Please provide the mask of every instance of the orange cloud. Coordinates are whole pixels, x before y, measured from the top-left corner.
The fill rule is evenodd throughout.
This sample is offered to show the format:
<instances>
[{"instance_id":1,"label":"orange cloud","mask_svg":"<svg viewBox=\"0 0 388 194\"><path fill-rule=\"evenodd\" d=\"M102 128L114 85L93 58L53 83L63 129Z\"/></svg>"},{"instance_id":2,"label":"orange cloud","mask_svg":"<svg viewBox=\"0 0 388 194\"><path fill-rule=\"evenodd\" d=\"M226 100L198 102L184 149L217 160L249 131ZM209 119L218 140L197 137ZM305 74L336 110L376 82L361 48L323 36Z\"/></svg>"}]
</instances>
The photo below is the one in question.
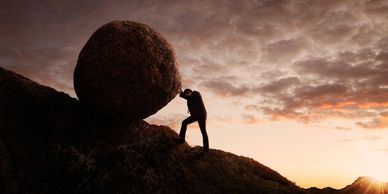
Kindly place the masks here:
<instances>
[{"instance_id":1,"label":"orange cloud","mask_svg":"<svg viewBox=\"0 0 388 194\"><path fill-rule=\"evenodd\" d=\"M388 129L388 115L384 115L386 116L381 116L372 120L373 121L365 122L359 122L356 124L364 128L369 129Z\"/></svg>"},{"instance_id":2,"label":"orange cloud","mask_svg":"<svg viewBox=\"0 0 388 194\"><path fill-rule=\"evenodd\" d=\"M342 108L348 106L356 105L358 103L356 102L348 101L350 102L339 102L334 104L330 104L326 103L322 104L318 107L316 108L321 109L335 109Z\"/></svg>"},{"instance_id":3,"label":"orange cloud","mask_svg":"<svg viewBox=\"0 0 388 194\"><path fill-rule=\"evenodd\" d=\"M388 102L368 102L366 103L358 104L357 106L361 108L367 109L372 108L387 108L388 106Z\"/></svg>"},{"instance_id":4,"label":"orange cloud","mask_svg":"<svg viewBox=\"0 0 388 194\"><path fill-rule=\"evenodd\" d=\"M261 120L260 120L253 115L249 114L243 114L241 115L243 119L243 123L248 124L257 124L261 122Z\"/></svg>"}]
</instances>

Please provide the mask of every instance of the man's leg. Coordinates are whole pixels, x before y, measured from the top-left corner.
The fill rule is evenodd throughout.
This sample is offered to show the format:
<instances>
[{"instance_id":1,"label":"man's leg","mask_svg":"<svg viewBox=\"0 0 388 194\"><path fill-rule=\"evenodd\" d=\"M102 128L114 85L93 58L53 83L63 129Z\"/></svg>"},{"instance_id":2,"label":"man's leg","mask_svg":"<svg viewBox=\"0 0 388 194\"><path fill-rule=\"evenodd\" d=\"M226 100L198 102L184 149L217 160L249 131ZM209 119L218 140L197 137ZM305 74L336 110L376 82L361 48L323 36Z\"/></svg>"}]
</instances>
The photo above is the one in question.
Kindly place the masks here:
<instances>
[{"instance_id":1,"label":"man's leg","mask_svg":"<svg viewBox=\"0 0 388 194\"><path fill-rule=\"evenodd\" d=\"M198 121L199 126L203 137L203 143L204 151L206 151L206 153L209 149L209 145L208 136L206 130L206 118L200 118Z\"/></svg>"},{"instance_id":2,"label":"man's leg","mask_svg":"<svg viewBox=\"0 0 388 194\"><path fill-rule=\"evenodd\" d=\"M181 129L179 134L181 138L185 139L186 129L187 131L187 125L196 121L192 116L189 116L189 117L182 121Z\"/></svg>"}]
</instances>

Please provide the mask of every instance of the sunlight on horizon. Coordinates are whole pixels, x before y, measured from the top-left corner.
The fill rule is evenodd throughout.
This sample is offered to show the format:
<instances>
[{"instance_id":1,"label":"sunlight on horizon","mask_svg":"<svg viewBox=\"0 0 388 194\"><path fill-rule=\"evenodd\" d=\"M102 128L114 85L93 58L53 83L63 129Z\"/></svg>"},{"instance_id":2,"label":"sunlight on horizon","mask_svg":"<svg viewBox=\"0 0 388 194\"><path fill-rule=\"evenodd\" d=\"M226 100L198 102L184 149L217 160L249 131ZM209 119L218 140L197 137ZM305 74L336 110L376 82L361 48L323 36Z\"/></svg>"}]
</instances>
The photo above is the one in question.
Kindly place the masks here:
<instances>
[{"instance_id":1,"label":"sunlight on horizon","mask_svg":"<svg viewBox=\"0 0 388 194\"><path fill-rule=\"evenodd\" d=\"M371 177L379 181L384 182L388 182L388 167L387 162L388 160L387 153L380 153L383 151L378 151L376 152L372 152L369 154L370 156L365 159L365 165L361 172L365 173L360 175L361 176L366 176Z\"/></svg>"},{"instance_id":2,"label":"sunlight on horizon","mask_svg":"<svg viewBox=\"0 0 388 194\"><path fill-rule=\"evenodd\" d=\"M358 177L369 176L381 181L388 181L388 167L385 163L388 159L388 152L382 149L388 146L384 141L388 136L388 132L379 130L366 130L355 127L350 130L336 130L333 124L351 125L351 121L340 119L334 119L323 121L319 125L313 124L306 124L287 119L275 121L263 121L254 124L244 123L238 120L229 121L228 126L222 121L218 121L216 117L236 111L232 107L216 108L211 103L208 120L208 132L211 148L219 149L252 158L278 172L298 185L305 188L314 187L323 188L329 186L338 189L345 187L355 181ZM167 115L187 110L182 99L177 98L153 117ZM197 124L189 125L186 137L190 146L202 145L202 137ZM172 127L178 134L181 120L178 119L177 123Z\"/></svg>"}]
</instances>

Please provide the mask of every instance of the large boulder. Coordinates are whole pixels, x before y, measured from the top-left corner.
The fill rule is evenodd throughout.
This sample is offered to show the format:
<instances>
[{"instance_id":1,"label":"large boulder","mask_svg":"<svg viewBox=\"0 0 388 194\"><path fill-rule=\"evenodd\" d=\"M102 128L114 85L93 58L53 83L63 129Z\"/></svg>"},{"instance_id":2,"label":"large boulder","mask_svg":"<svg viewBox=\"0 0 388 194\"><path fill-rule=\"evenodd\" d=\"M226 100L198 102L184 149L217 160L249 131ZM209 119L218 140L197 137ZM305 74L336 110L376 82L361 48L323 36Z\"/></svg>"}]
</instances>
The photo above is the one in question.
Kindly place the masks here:
<instances>
[{"instance_id":1,"label":"large boulder","mask_svg":"<svg viewBox=\"0 0 388 194\"><path fill-rule=\"evenodd\" d=\"M100 27L90 38L81 51L78 59L74 74L74 85L76 93L81 103L93 110L113 118L120 118L143 119L155 113L163 107L176 96L181 86L179 74L173 48L162 36L162 35L146 25L129 21L114 21Z\"/></svg>"}]
</instances>

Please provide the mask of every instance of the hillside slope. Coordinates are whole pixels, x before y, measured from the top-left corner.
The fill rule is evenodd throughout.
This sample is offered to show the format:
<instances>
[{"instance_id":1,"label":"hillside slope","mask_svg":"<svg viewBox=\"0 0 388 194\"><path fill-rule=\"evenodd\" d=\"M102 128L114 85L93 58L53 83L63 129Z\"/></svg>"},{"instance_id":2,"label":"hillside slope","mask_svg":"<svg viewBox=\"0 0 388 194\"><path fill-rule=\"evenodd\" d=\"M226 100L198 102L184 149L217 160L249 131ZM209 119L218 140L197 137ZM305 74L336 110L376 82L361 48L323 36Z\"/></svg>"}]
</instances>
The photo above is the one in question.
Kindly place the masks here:
<instances>
[{"instance_id":1,"label":"hillside slope","mask_svg":"<svg viewBox=\"0 0 388 194\"><path fill-rule=\"evenodd\" d=\"M211 150L206 154L202 154L200 147L190 147L187 143L179 144L177 140L178 136L173 130L165 126L151 125L143 121L128 121L120 122L112 120L107 120L87 110L75 99L63 93L48 87L43 86L10 71L0 68L0 193L144 193L275 193L304 193L306 192L276 172L252 159L217 150Z\"/></svg>"},{"instance_id":2,"label":"hillside slope","mask_svg":"<svg viewBox=\"0 0 388 194\"><path fill-rule=\"evenodd\" d=\"M373 179L374 178L366 177L359 177L358 179L353 182L353 183L335 193L338 194L388 194L388 182L384 183Z\"/></svg>"}]
</instances>

